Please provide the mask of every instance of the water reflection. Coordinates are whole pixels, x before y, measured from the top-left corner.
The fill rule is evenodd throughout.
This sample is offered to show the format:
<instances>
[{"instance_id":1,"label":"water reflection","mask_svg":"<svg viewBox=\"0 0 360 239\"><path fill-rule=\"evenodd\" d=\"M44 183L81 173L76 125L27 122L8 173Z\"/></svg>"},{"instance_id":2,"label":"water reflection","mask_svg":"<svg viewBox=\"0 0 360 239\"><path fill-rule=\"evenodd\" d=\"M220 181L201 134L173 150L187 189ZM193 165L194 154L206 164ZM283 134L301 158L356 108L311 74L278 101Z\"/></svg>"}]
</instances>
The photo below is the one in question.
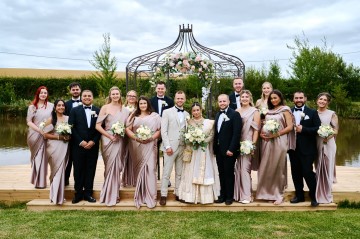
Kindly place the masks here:
<instances>
[{"instance_id":1,"label":"water reflection","mask_svg":"<svg viewBox=\"0 0 360 239\"><path fill-rule=\"evenodd\" d=\"M30 163L30 153L28 149L26 141L27 129L26 121L25 117L15 117L0 115L0 165L25 164ZM358 167L360 167L360 149L359 145L360 137L360 120L341 119L339 122L340 124L340 129L339 134L336 140L337 144L337 152L336 165Z\"/></svg>"}]
</instances>

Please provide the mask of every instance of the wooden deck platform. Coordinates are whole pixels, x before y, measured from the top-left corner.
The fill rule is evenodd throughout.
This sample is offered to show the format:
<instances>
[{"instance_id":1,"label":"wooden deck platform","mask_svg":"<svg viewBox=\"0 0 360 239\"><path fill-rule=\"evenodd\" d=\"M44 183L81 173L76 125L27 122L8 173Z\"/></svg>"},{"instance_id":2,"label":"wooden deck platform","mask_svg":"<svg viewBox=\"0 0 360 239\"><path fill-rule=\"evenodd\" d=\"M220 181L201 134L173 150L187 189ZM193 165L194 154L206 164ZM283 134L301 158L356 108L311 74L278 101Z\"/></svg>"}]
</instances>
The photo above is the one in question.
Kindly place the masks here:
<instances>
[{"instance_id":1,"label":"wooden deck platform","mask_svg":"<svg viewBox=\"0 0 360 239\"><path fill-rule=\"evenodd\" d=\"M93 204L83 201L78 204L72 205L71 201L74 192L73 187L73 181L70 181L70 185L65 189L65 197L68 201L62 206L51 204L49 200L49 186L45 189L35 189L30 182L30 164L28 165L4 166L0 166L0 201L9 203L17 201L28 201L28 210L137 210L134 206L133 197L134 188L121 188L120 193L121 202L112 208L98 202ZM356 168L341 166L337 166L337 182L333 187L334 203L314 208L310 207L310 202L306 202L297 204L290 204L289 201L294 193L294 188L291 177L290 169L288 166L288 187L285 193L285 202L279 206L275 206L270 203L262 201L256 201L250 204L245 205L235 202L230 206L226 206L223 204L197 205L180 203L174 200L173 191L171 186L169 190L168 202L165 207L159 205L153 210L172 211L205 211L209 210L230 211L271 211L322 210L336 210L336 202L347 199L351 201L360 201L360 168ZM101 187L102 188L104 167L102 160L99 160L96 173L94 187L94 198L99 199ZM257 181L257 172L252 172L252 176L253 190L256 191ZM145 205L140 210L148 210ZM158 188L160 188L160 181L158 181ZM173 178L171 183L175 184Z\"/></svg>"}]
</instances>

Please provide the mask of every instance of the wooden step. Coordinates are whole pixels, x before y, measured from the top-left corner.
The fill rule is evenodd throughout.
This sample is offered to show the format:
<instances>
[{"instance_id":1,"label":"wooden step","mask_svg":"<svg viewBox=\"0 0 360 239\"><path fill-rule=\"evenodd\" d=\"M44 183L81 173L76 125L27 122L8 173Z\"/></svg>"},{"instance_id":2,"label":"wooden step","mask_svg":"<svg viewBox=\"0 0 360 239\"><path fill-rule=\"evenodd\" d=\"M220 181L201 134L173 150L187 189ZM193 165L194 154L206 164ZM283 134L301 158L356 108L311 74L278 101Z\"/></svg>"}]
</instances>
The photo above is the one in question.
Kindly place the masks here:
<instances>
[{"instance_id":1,"label":"wooden step","mask_svg":"<svg viewBox=\"0 0 360 239\"><path fill-rule=\"evenodd\" d=\"M338 206L334 203L328 204L322 204L317 207L311 207L309 202L305 202L296 204L292 204L288 202L285 202L280 205L274 205L271 203L262 201L258 201L248 204L243 204L236 202L229 206L225 205L224 203L220 204L208 204L204 205L198 204L189 204L183 203L173 200L168 200L166 206L160 206L158 203L155 208L151 209L147 208L144 204L139 210L144 211L234 211L232 212L239 211L309 211L332 210L336 210ZM134 205L134 200L126 199L123 200L115 206L109 207L104 204L98 202L94 203L90 203L86 201L82 201L76 204L72 204L70 200L61 205L56 205L45 199L36 199L27 203L27 209L31 211L65 210L83 210L87 211L96 210L125 211L136 211L138 210Z\"/></svg>"}]
</instances>

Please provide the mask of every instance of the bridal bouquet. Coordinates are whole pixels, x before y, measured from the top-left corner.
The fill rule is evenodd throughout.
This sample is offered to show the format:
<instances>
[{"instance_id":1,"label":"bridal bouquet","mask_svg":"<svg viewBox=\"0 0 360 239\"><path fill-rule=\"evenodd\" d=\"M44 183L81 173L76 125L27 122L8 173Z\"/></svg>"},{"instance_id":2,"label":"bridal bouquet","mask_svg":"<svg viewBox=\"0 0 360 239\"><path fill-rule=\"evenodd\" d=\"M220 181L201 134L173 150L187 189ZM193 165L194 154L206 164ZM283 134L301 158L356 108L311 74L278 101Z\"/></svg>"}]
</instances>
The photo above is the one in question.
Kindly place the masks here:
<instances>
[{"instance_id":1,"label":"bridal bouquet","mask_svg":"<svg viewBox=\"0 0 360 239\"><path fill-rule=\"evenodd\" d=\"M240 144L240 151L241 155L248 155L252 153L255 149L255 145L249 140L244 140L246 141L241 141Z\"/></svg>"},{"instance_id":2,"label":"bridal bouquet","mask_svg":"<svg viewBox=\"0 0 360 239\"><path fill-rule=\"evenodd\" d=\"M145 125L140 125L138 129L136 131L136 137L142 140L146 140L150 138L151 137L153 133L149 127Z\"/></svg>"},{"instance_id":3,"label":"bridal bouquet","mask_svg":"<svg viewBox=\"0 0 360 239\"><path fill-rule=\"evenodd\" d=\"M185 142L188 144L192 145L193 150L197 150L200 146L203 151L204 151L207 144L205 141L206 137L206 135L202 129L203 128L193 126L189 124L186 133L184 134Z\"/></svg>"},{"instance_id":4,"label":"bridal bouquet","mask_svg":"<svg viewBox=\"0 0 360 239\"><path fill-rule=\"evenodd\" d=\"M119 135L123 137L124 137L125 133L125 125L119 121L115 122L117 123L112 124L111 129L110 129L114 135Z\"/></svg>"},{"instance_id":5,"label":"bridal bouquet","mask_svg":"<svg viewBox=\"0 0 360 239\"><path fill-rule=\"evenodd\" d=\"M266 120L264 125L263 127L266 132L271 132L273 134L277 133L279 131L280 125L277 121L273 119L268 119L270 120Z\"/></svg>"},{"instance_id":6,"label":"bridal bouquet","mask_svg":"<svg viewBox=\"0 0 360 239\"><path fill-rule=\"evenodd\" d=\"M63 122L59 124L58 124L55 129L56 133L58 133L60 135L70 135L72 133L71 128L72 126L67 123L67 122Z\"/></svg>"},{"instance_id":7,"label":"bridal bouquet","mask_svg":"<svg viewBox=\"0 0 360 239\"><path fill-rule=\"evenodd\" d=\"M327 138L335 133L333 128L329 125L321 125L318 130L317 132L319 136L323 138Z\"/></svg>"}]
</instances>

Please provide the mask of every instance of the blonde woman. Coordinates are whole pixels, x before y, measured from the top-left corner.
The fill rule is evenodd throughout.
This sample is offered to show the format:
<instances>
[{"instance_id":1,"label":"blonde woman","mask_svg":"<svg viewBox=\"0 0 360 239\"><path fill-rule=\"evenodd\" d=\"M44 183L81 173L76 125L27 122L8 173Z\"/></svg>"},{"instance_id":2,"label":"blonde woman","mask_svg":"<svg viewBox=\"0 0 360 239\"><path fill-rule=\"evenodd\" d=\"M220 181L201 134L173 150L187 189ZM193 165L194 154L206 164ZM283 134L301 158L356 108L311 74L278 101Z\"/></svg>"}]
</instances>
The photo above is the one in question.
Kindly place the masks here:
<instances>
[{"instance_id":1,"label":"blonde woman","mask_svg":"<svg viewBox=\"0 0 360 239\"><path fill-rule=\"evenodd\" d=\"M126 98L124 106L131 112L133 112L136 108L138 99L137 98L137 92L133 90L131 90L127 92Z\"/></svg>"},{"instance_id":2,"label":"blonde woman","mask_svg":"<svg viewBox=\"0 0 360 239\"><path fill-rule=\"evenodd\" d=\"M240 93L240 98L241 108L237 109L241 116L243 125L241 135L241 141L251 141L254 146L257 141L259 136L260 122L260 115L258 110L254 107L252 95L249 90L242 90ZM244 204L248 204L252 201L251 188L252 184L251 179L251 169L252 165L253 151L252 154L240 155L237 158L235 166L235 177L234 196L234 200Z\"/></svg>"},{"instance_id":3,"label":"blonde woman","mask_svg":"<svg viewBox=\"0 0 360 239\"><path fill-rule=\"evenodd\" d=\"M268 108L268 104L267 104L269 96L273 89L273 87L271 83L269 82L264 82L262 85L262 91L261 98L256 101L255 107L259 109L264 108Z\"/></svg>"},{"instance_id":4,"label":"blonde woman","mask_svg":"<svg viewBox=\"0 0 360 239\"><path fill-rule=\"evenodd\" d=\"M119 194L121 179L121 173L124 167L125 153L125 148L124 137L118 134L114 134L111 130L112 125L118 122L122 123L125 127L126 121L130 113L122 104L120 89L114 85L109 91L106 104L101 108L96 125L96 129L102 134L101 139L101 149L105 167L105 179L100 196L100 202L104 203L108 206L113 206L120 201Z\"/></svg>"}]
</instances>

